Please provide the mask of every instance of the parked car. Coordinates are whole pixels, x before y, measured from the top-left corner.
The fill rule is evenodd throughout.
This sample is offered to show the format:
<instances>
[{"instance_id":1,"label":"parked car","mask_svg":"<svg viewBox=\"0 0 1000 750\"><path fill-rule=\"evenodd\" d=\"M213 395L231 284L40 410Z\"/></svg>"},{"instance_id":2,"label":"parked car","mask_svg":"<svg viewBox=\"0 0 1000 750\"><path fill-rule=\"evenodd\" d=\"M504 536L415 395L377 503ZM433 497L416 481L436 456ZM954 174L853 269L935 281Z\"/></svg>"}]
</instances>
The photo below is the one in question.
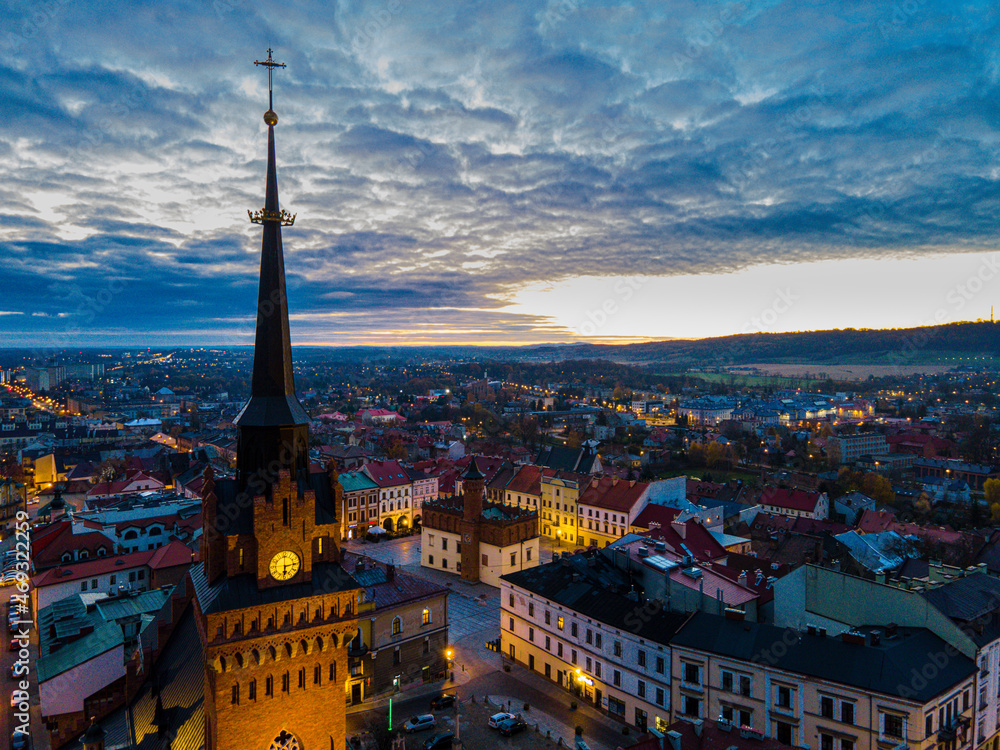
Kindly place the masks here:
<instances>
[{"instance_id":1,"label":"parked car","mask_svg":"<svg viewBox=\"0 0 1000 750\"><path fill-rule=\"evenodd\" d=\"M489 717L488 724L489 728L497 728L502 721L512 718L514 718L514 714L506 712L500 712Z\"/></svg>"},{"instance_id":2,"label":"parked car","mask_svg":"<svg viewBox=\"0 0 1000 750\"><path fill-rule=\"evenodd\" d=\"M526 723L519 715L503 721L497 727L500 734L504 736L510 736L525 730L528 727Z\"/></svg>"},{"instance_id":3,"label":"parked car","mask_svg":"<svg viewBox=\"0 0 1000 750\"><path fill-rule=\"evenodd\" d=\"M423 750L441 750L451 748L453 744L454 736L453 732L448 731L436 734L429 738L423 745Z\"/></svg>"},{"instance_id":4,"label":"parked car","mask_svg":"<svg viewBox=\"0 0 1000 750\"><path fill-rule=\"evenodd\" d=\"M29 734L19 731L14 731L11 737L11 745L10 743L11 750L30 750L31 745Z\"/></svg>"},{"instance_id":5,"label":"parked car","mask_svg":"<svg viewBox=\"0 0 1000 750\"><path fill-rule=\"evenodd\" d=\"M425 714L412 717L402 726L405 733L412 733L432 728L436 726L436 720L433 714Z\"/></svg>"},{"instance_id":6,"label":"parked car","mask_svg":"<svg viewBox=\"0 0 1000 750\"><path fill-rule=\"evenodd\" d=\"M11 639L8 646L8 650L12 652L16 652L20 649L21 645L18 639Z\"/></svg>"},{"instance_id":7,"label":"parked car","mask_svg":"<svg viewBox=\"0 0 1000 750\"><path fill-rule=\"evenodd\" d=\"M432 699L430 705L431 710L440 710L454 706L457 697L453 694L443 694Z\"/></svg>"}]
</instances>

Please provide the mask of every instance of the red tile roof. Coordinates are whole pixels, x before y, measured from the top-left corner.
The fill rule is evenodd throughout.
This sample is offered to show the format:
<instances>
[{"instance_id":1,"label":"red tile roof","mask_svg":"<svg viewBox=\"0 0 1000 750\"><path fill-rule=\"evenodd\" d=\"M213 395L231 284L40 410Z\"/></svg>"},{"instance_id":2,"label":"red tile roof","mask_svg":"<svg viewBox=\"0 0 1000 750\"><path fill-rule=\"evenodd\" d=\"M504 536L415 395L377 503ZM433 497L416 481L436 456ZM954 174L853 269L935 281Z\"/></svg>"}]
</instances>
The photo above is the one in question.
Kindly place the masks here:
<instances>
[{"instance_id":1,"label":"red tile roof","mask_svg":"<svg viewBox=\"0 0 1000 750\"><path fill-rule=\"evenodd\" d=\"M663 505L650 503L636 518L632 523L633 527L641 529L649 529L653 527L652 524L657 524L661 526L669 525L680 512L679 508L674 508Z\"/></svg>"},{"instance_id":2,"label":"red tile roof","mask_svg":"<svg viewBox=\"0 0 1000 750\"><path fill-rule=\"evenodd\" d=\"M728 552L704 526L695 520L690 520L680 524L670 523L641 532L642 536L666 542L667 546L678 554L685 554L681 545L687 546L693 557L701 561L718 560L727 556Z\"/></svg>"},{"instance_id":3,"label":"red tile roof","mask_svg":"<svg viewBox=\"0 0 1000 750\"><path fill-rule=\"evenodd\" d=\"M581 485L581 491L577 503L618 512L627 512L634 508L648 490L649 484L644 482L628 481L613 477L593 477L586 485Z\"/></svg>"},{"instance_id":4,"label":"red tile roof","mask_svg":"<svg viewBox=\"0 0 1000 750\"><path fill-rule=\"evenodd\" d=\"M541 494L541 480L542 472L540 468L532 465L523 465L517 469L517 471L508 483L505 489L512 492L517 492L536 496Z\"/></svg>"},{"instance_id":5,"label":"red tile roof","mask_svg":"<svg viewBox=\"0 0 1000 750\"><path fill-rule=\"evenodd\" d=\"M127 570L131 568L144 567L159 569L191 564L192 560L191 550L181 542L173 541L158 549L105 557L78 562L66 563L44 571L32 577L32 583L37 588L64 582L106 574L122 569Z\"/></svg>"},{"instance_id":6,"label":"red tile roof","mask_svg":"<svg viewBox=\"0 0 1000 750\"><path fill-rule=\"evenodd\" d=\"M821 493L807 492L802 490L773 487L764 487L759 500L761 504L802 511L814 511Z\"/></svg>"},{"instance_id":7,"label":"red tile roof","mask_svg":"<svg viewBox=\"0 0 1000 750\"><path fill-rule=\"evenodd\" d=\"M388 460L384 461L372 461L365 464L363 471L381 488L396 486L411 483L409 477L405 469L395 460Z\"/></svg>"}]
</instances>

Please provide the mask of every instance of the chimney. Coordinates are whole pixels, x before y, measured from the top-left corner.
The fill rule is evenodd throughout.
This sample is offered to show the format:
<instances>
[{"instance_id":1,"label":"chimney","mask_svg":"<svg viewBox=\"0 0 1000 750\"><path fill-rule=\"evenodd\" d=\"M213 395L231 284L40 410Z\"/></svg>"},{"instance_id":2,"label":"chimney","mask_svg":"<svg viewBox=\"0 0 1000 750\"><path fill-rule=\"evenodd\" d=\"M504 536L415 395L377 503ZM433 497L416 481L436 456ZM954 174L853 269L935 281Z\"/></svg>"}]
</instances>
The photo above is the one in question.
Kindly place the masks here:
<instances>
[{"instance_id":1,"label":"chimney","mask_svg":"<svg viewBox=\"0 0 1000 750\"><path fill-rule=\"evenodd\" d=\"M671 521L671 527L682 539L686 539L686 523L675 521Z\"/></svg>"},{"instance_id":2,"label":"chimney","mask_svg":"<svg viewBox=\"0 0 1000 750\"><path fill-rule=\"evenodd\" d=\"M701 737L703 728L703 719L697 719L692 722L694 730L696 737Z\"/></svg>"},{"instance_id":3,"label":"chimney","mask_svg":"<svg viewBox=\"0 0 1000 750\"><path fill-rule=\"evenodd\" d=\"M743 570L745 571L740 571L738 578L738 582L740 585L747 586L747 571Z\"/></svg>"},{"instance_id":4,"label":"chimney","mask_svg":"<svg viewBox=\"0 0 1000 750\"><path fill-rule=\"evenodd\" d=\"M670 745L671 750L681 750L681 734L676 731L672 730L665 733Z\"/></svg>"},{"instance_id":5,"label":"chimney","mask_svg":"<svg viewBox=\"0 0 1000 750\"><path fill-rule=\"evenodd\" d=\"M394 581L395 567L394 563L388 563L386 567L386 581L389 582Z\"/></svg>"}]
</instances>

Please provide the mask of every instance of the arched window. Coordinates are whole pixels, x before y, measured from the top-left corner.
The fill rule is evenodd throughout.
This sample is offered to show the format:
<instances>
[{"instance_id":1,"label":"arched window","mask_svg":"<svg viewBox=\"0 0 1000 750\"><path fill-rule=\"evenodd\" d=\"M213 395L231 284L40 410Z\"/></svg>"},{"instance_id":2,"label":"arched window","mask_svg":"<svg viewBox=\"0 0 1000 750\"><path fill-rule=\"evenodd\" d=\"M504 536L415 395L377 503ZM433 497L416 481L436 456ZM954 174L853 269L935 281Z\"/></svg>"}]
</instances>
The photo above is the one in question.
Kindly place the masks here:
<instances>
[{"instance_id":1,"label":"arched window","mask_svg":"<svg viewBox=\"0 0 1000 750\"><path fill-rule=\"evenodd\" d=\"M162 534L162 529L154 526L150 528L147 532L147 536L158 536Z\"/></svg>"},{"instance_id":2,"label":"arched window","mask_svg":"<svg viewBox=\"0 0 1000 750\"><path fill-rule=\"evenodd\" d=\"M277 653L275 648L272 646L268 646L268 654L270 661L276 661L277 657Z\"/></svg>"},{"instance_id":3,"label":"arched window","mask_svg":"<svg viewBox=\"0 0 1000 750\"><path fill-rule=\"evenodd\" d=\"M285 651L287 656L290 657L293 655L293 648L291 643L286 642L285 645Z\"/></svg>"},{"instance_id":4,"label":"arched window","mask_svg":"<svg viewBox=\"0 0 1000 750\"><path fill-rule=\"evenodd\" d=\"M308 653L308 644L306 640L303 638L300 642L301 654L305 654Z\"/></svg>"},{"instance_id":5,"label":"arched window","mask_svg":"<svg viewBox=\"0 0 1000 750\"><path fill-rule=\"evenodd\" d=\"M427 625L431 623L432 619L431 612L429 608L424 608L422 611L422 625Z\"/></svg>"},{"instance_id":6,"label":"arched window","mask_svg":"<svg viewBox=\"0 0 1000 750\"><path fill-rule=\"evenodd\" d=\"M301 746L297 738L283 730L271 743L269 750L301 750ZM286 679L287 682L287 674Z\"/></svg>"},{"instance_id":7,"label":"arched window","mask_svg":"<svg viewBox=\"0 0 1000 750\"><path fill-rule=\"evenodd\" d=\"M397 616L392 621L392 627L391 629L392 635L400 634L402 629L401 624L401 618Z\"/></svg>"},{"instance_id":8,"label":"arched window","mask_svg":"<svg viewBox=\"0 0 1000 750\"><path fill-rule=\"evenodd\" d=\"M85 549L80 551L79 556L80 560L89 559L90 554L88 550Z\"/></svg>"},{"instance_id":9,"label":"arched window","mask_svg":"<svg viewBox=\"0 0 1000 750\"><path fill-rule=\"evenodd\" d=\"M130 529L123 534L123 540L132 540L138 538L138 533L135 529Z\"/></svg>"}]
</instances>

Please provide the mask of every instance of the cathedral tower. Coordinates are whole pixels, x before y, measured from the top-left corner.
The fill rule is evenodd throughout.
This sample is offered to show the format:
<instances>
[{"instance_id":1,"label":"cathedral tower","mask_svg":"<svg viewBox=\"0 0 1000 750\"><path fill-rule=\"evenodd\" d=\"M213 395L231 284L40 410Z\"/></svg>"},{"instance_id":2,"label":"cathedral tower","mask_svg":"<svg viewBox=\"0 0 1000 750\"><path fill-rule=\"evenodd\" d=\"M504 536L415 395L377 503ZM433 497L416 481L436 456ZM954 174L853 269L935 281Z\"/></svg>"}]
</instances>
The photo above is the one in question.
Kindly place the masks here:
<instances>
[{"instance_id":1,"label":"cathedral tower","mask_svg":"<svg viewBox=\"0 0 1000 750\"><path fill-rule=\"evenodd\" d=\"M251 397L236 419L238 438L236 479L216 479L209 473L203 490L204 526L201 562L191 570L197 624L203 647L205 683L205 747L209 750L241 750L250 746L278 750L345 749L347 646L357 631L358 583L340 566L337 472L310 466L308 459L308 416L295 396L280 226L293 224L294 217L278 207L274 128L278 121L271 93L272 70L285 64L274 62L269 48L267 60L255 62L268 68L270 105L264 116L268 134L265 204L262 210L250 213L251 222L262 224L262 245Z\"/></svg>"}]
</instances>

